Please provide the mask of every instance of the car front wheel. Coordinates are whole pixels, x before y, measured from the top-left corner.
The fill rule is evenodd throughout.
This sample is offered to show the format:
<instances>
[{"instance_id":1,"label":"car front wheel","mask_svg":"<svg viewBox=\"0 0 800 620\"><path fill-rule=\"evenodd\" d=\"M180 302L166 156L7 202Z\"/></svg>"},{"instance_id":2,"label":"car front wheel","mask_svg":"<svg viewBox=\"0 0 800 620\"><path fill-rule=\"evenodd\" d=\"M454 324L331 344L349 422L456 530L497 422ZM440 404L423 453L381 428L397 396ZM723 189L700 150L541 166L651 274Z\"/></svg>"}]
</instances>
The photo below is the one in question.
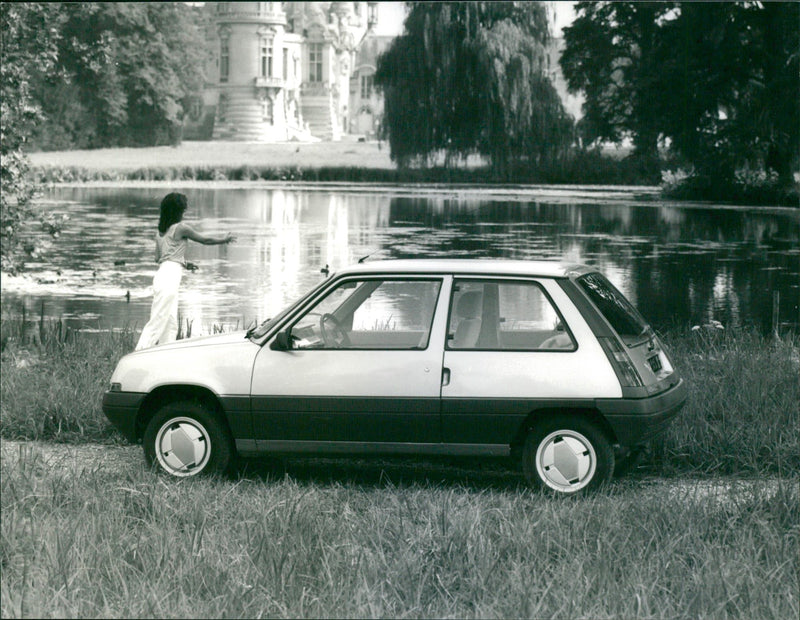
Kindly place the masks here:
<instances>
[{"instance_id":1,"label":"car front wheel","mask_svg":"<svg viewBox=\"0 0 800 620\"><path fill-rule=\"evenodd\" d=\"M614 466L614 457L612 447L602 432L592 423L582 417L561 415L541 419L529 432L524 445L522 458L525 477L531 485L567 495L594 490L612 478Z\"/></svg>"},{"instance_id":2,"label":"car front wheel","mask_svg":"<svg viewBox=\"0 0 800 620\"><path fill-rule=\"evenodd\" d=\"M228 434L215 416L199 403L191 401L181 401L168 404L161 408L148 423L143 438L145 459L149 467L157 466L161 470L175 477L188 477L203 474L224 473L232 462L233 452Z\"/></svg>"}]
</instances>

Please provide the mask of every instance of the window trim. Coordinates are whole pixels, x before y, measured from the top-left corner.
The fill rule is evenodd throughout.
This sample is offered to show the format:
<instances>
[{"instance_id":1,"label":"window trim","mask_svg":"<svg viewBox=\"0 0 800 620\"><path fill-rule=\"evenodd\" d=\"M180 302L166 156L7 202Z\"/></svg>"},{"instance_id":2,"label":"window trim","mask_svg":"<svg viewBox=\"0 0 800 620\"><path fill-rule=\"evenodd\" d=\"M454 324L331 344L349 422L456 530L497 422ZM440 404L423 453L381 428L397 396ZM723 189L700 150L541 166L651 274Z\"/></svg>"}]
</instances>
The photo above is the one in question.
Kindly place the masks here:
<instances>
[{"instance_id":1,"label":"window trim","mask_svg":"<svg viewBox=\"0 0 800 620\"><path fill-rule=\"evenodd\" d=\"M466 275L455 275L451 287L448 306L444 348L446 352L485 352L508 353L512 352L521 353L575 353L579 348L579 343L561 311L545 287L538 278L502 277L473 277ZM572 348L566 349L520 348L492 348L488 347L454 348L449 345L453 335L450 330L454 309L454 297L460 282L473 282L503 284L514 284L531 285L538 287L558 317L559 321L564 327L564 331L570 338L573 344Z\"/></svg>"}]
</instances>

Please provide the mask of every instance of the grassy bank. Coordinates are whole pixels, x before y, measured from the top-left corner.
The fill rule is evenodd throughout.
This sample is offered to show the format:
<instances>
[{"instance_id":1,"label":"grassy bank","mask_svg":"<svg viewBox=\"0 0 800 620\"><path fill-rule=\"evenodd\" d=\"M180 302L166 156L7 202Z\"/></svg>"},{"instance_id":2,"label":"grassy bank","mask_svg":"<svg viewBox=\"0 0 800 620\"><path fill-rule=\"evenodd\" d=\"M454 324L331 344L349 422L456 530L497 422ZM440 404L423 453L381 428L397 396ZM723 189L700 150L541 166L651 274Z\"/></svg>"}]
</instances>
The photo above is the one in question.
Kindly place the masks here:
<instances>
[{"instance_id":1,"label":"grassy bank","mask_svg":"<svg viewBox=\"0 0 800 620\"><path fill-rule=\"evenodd\" d=\"M351 139L339 142L265 144L233 142L186 142L174 147L123 148L30 153L32 178L41 184L134 181L246 181L343 182L385 184L422 184L433 183L490 185L498 182L482 157L472 156L455 167L444 167L442 156L428 168L397 169L390 157L388 144L375 141L360 142ZM653 186L654 178L624 149L607 148L593 151L574 151L556 161L531 166L523 164L516 166L504 183L527 184ZM702 200L723 203L798 206L800 186L785 187L764 173L740 172L735 180L726 182L697 178L682 170L665 170L662 175L661 186L664 197L682 200ZM675 166L665 160L662 165L670 168Z\"/></svg>"},{"instance_id":2,"label":"grassy bank","mask_svg":"<svg viewBox=\"0 0 800 620\"><path fill-rule=\"evenodd\" d=\"M797 580L800 507L796 481L779 482L771 488L743 485L717 486L623 483L587 499L556 499L523 489L490 487L476 490L462 485L396 484L384 479L370 483L274 477L268 472L253 474L235 484L216 480L168 481L141 468L124 474L109 473L101 466L84 470L47 466L32 448L2 462L2 546L1 604L2 617L561 617L693 617L794 618L798 616Z\"/></svg>"},{"instance_id":3,"label":"grassy bank","mask_svg":"<svg viewBox=\"0 0 800 620\"><path fill-rule=\"evenodd\" d=\"M373 141L369 142L342 141L305 144L293 143L267 144L220 142L186 142L176 147L127 148L30 153L33 177L40 183L84 183L98 181L240 181L257 180L276 181L390 183L433 183L492 184L498 182L482 158L473 155L456 167L444 167L441 160L428 168L398 169L390 159L388 145ZM513 172L512 183L542 184L647 185L647 181L636 164L613 151L608 153L575 153L558 161L533 167L519 166Z\"/></svg>"},{"instance_id":4,"label":"grassy bank","mask_svg":"<svg viewBox=\"0 0 800 620\"><path fill-rule=\"evenodd\" d=\"M797 408L800 397L798 337L790 335L778 340L752 333L689 331L665 335L676 364L689 384L689 399L682 412L665 436L655 441L643 463L645 471L661 475L694 472L737 474L765 474L800 475L800 413ZM101 396L117 360L134 347L135 335L128 331L99 334L66 334L57 323L42 323L23 334L19 319L5 319L0 327L1 365L0 437L11 439L33 439L65 442L122 441L106 420L100 409Z\"/></svg>"}]
</instances>

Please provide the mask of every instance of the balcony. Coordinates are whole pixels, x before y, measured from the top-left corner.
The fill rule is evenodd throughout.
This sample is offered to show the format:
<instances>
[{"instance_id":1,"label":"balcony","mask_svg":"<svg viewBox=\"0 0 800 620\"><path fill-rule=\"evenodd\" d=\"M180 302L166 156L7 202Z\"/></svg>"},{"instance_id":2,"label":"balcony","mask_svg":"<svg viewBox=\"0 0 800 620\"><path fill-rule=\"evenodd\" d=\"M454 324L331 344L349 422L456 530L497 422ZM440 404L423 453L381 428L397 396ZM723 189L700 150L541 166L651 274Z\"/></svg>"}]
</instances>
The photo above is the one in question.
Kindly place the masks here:
<instances>
[{"instance_id":1,"label":"balcony","mask_svg":"<svg viewBox=\"0 0 800 620\"><path fill-rule=\"evenodd\" d=\"M263 20L273 23L286 25L286 15L280 3L276 2L219 2L216 6L215 17L219 20L227 21L233 19L256 20L260 21Z\"/></svg>"},{"instance_id":2,"label":"balcony","mask_svg":"<svg viewBox=\"0 0 800 620\"><path fill-rule=\"evenodd\" d=\"M255 88L272 88L279 89L284 87L284 80L279 77L264 76L260 77L256 77L254 80Z\"/></svg>"}]
</instances>

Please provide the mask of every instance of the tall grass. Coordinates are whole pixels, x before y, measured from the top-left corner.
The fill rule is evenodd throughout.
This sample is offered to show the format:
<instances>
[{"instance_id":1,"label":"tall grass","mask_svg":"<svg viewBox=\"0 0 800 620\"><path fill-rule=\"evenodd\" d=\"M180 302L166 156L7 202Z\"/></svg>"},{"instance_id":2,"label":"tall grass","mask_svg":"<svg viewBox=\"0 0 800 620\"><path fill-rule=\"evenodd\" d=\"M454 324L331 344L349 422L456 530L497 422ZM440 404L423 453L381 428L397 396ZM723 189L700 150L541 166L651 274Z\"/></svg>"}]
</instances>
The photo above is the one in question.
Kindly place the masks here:
<instances>
[{"instance_id":1,"label":"tall grass","mask_svg":"<svg viewBox=\"0 0 800 620\"><path fill-rule=\"evenodd\" d=\"M800 340L791 334L776 338L746 331L709 332L685 330L664 335L675 364L687 382L689 395L685 406L665 435L653 441L640 467L646 472L662 475L695 472L730 474L800 475ZM118 358L133 349L136 334L129 330L99 334L78 333L67 336L55 323L41 324L34 330L36 338L21 343L19 319L4 319L0 325L2 352L0 356L0 434L3 438L63 441L122 441L100 411L102 395ZM189 322L185 328L190 336L192 326Z\"/></svg>"},{"instance_id":2,"label":"tall grass","mask_svg":"<svg viewBox=\"0 0 800 620\"><path fill-rule=\"evenodd\" d=\"M123 441L102 414L100 403L114 367L123 354L132 351L135 343L135 334L129 329L93 333L73 331L63 327L60 321L41 321L34 329L19 319L2 319L0 326L0 437L9 438L40 439L58 441Z\"/></svg>"},{"instance_id":3,"label":"tall grass","mask_svg":"<svg viewBox=\"0 0 800 620\"><path fill-rule=\"evenodd\" d=\"M688 383L689 395L685 407L663 437L653 443L649 462L664 473L695 471L700 472L766 474L786 473L794 475L800 472L800 344L797 334L787 333L780 337L760 335L753 331L707 329L702 327L691 331L675 331L664 336L673 360Z\"/></svg>"},{"instance_id":4,"label":"tall grass","mask_svg":"<svg viewBox=\"0 0 800 620\"><path fill-rule=\"evenodd\" d=\"M80 470L46 464L37 451L25 448L17 455L3 455L1 484L0 609L3 617L513 617L697 617L798 618L797 585L800 506L796 480L772 486L676 487L626 482L586 499L560 499L522 489L485 486L478 490L456 484L395 484L385 479L362 485L344 478L327 484L300 476L277 478L255 472L233 484L217 480L171 481L140 468L117 474L102 467Z\"/></svg>"},{"instance_id":5,"label":"tall grass","mask_svg":"<svg viewBox=\"0 0 800 620\"><path fill-rule=\"evenodd\" d=\"M436 183L483 184L510 183L524 183L618 185L647 185L650 181L632 160L610 157L597 152L580 151L564 158L535 165L523 164L516 166L509 178L498 178L488 165L476 165L451 167L440 165L422 168L397 168L393 166L376 166L367 158L359 165L344 165L285 163L258 164L226 163L166 164L135 168L91 167L76 165L50 165L33 167L31 173L38 183L84 183L97 181L260 181L336 182L394 184Z\"/></svg>"}]
</instances>

